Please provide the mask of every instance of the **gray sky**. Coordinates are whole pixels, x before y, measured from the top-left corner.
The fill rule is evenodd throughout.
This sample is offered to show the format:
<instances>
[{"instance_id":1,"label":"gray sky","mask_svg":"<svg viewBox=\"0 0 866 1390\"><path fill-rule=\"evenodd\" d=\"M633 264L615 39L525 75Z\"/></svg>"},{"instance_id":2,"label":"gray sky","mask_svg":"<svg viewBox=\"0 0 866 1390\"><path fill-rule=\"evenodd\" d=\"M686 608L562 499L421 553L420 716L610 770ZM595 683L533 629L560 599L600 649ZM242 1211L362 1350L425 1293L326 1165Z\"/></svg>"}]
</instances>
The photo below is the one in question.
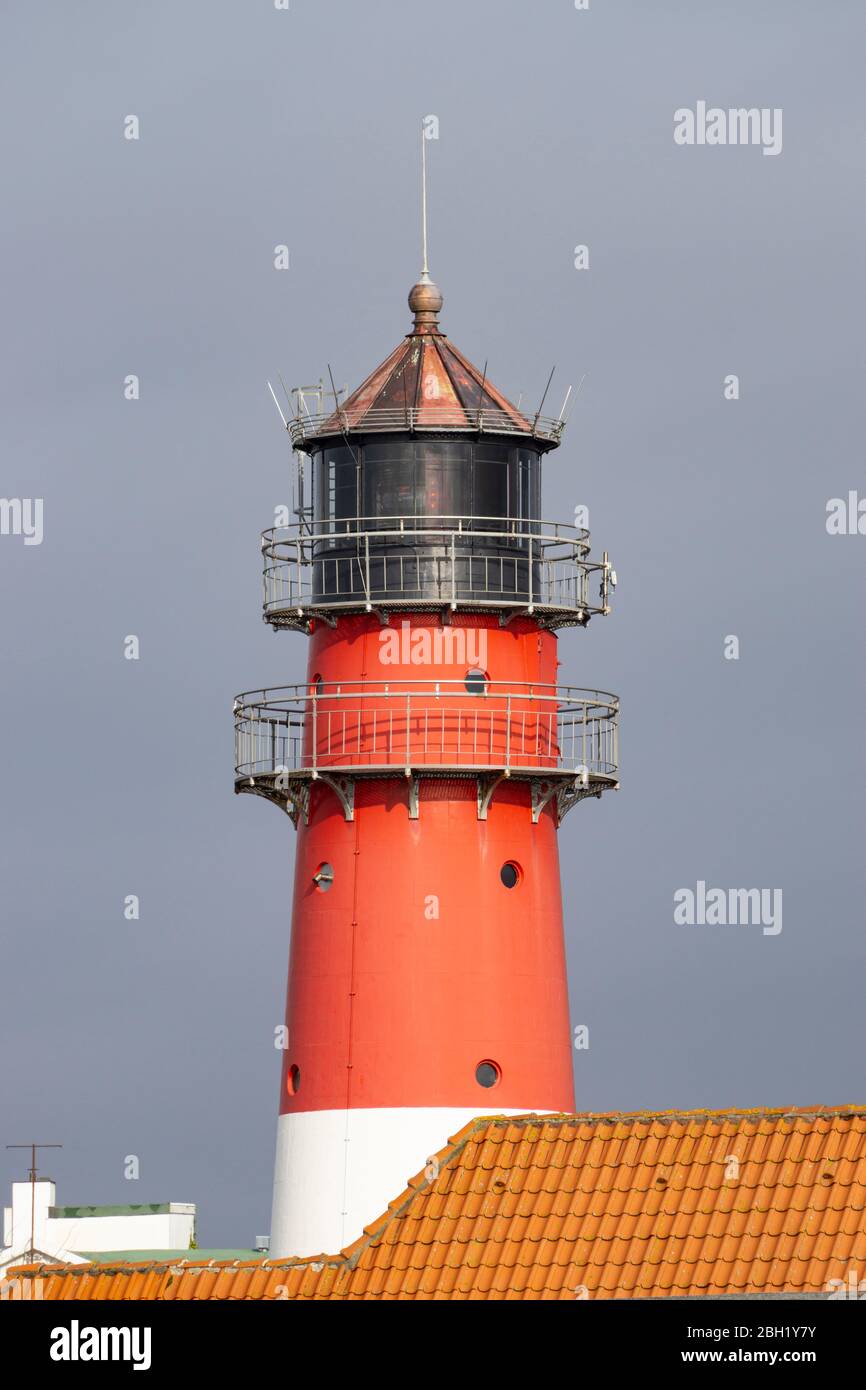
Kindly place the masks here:
<instances>
[{"instance_id":1,"label":"gray sky","mask_svg":"<svg viewBox=\"0 0 866 1390\"><path fill-rule=\"evenodd\" d=\"M280 369L289 383L314 381L331 361L338 381L357 385L410 327L405 296L417 273L418 121L436 113L441 137L429 146L431 270L445 294L442 327L505 393L537 399L555 361L555 397L587 374L562 447L545 463L544 516L565 521L587 503L596 551L608 548L620 575L614 615L560 639L563 681L618 691L622 698L622 792L575 809L560 831L573 1022L590 1026L590 1050L576 1054L577 1107L594 1110L863 1102L864 537L826 534L826 500L866 486L863 464L864 14L857 0L688 3L521 1L291 0L291 11L216 1L16 4L0 20L3 170L2 496L45 498L43 545L1 536L3 766L0 1142L62 1141L46 1163L62 1202L197 1201L200 1244L246 1244L268 1229L279 1065L272 1039L284 1003L294 831L269 804L232 795L231 697L239 690L303 678L306 641L262 625L258 534L289 495L288 448L264 383ZM673 893L701 879L713 886L782 888L784 930L674 926ZM783 108L783 151L673 144L673 111L697 104ZM123 897L140 894L141 920L124 921ZM0 1150L4 1187L24 1161ZM273 270L275 244L291 247L291 270ZM123 1157L140 1156L140 1182L123 1180ZM139 635L141 660L123 660L123 637ZM123 400L126 374L140 375L141 400ZM575 244L590 246L590 270L573 269ZM740 376L740 400L723 399L725 374ZM723 659L725 635L740 637L740 661ZM127 114L140 117L140 141L122 138Z\"/></svg>"}]
</instances>

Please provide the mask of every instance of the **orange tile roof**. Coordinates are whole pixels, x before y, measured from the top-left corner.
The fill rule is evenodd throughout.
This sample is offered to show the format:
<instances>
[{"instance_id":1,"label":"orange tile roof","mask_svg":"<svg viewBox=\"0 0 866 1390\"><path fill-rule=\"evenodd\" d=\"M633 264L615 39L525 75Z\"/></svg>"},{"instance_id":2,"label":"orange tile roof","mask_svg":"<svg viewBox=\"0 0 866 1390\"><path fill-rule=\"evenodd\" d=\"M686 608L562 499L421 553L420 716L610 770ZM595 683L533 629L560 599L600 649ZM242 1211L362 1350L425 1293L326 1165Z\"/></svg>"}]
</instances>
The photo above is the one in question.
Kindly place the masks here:
<instances>
[{"instance_id":1,"label":"orange tile roof","mask_svg":"<svg viewBox=\"0 0 866 1390\"><path fill-rule=\"evenodd\" d=\"M549 1299L653 1297L684 1295L827 1292L828 1283L866 1265L866 1107L506 1117L482 1117L470 1123L437 1154L438 1177L417 1176L361 1238L337 1255L281 1261L31 1267L26 1273L44 1278L43 1296L52 1299Z\"/></svg>"}]
</instances>

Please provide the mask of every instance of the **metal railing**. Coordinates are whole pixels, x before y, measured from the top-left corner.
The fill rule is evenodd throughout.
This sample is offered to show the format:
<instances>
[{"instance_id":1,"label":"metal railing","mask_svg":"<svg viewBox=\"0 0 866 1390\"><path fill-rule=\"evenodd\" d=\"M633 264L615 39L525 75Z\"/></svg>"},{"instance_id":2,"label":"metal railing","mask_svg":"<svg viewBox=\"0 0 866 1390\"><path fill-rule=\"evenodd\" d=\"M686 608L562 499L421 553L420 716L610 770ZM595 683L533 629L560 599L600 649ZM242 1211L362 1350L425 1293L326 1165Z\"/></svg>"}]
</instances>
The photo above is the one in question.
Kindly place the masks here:
<instances>
[{"instance_id":1,"label":"metal railing","mask_svg":"<svg viewBox=\"0 0 866 1390\"><path fill-rule=\"evenodd\" d=\"M584 775L589 782L615 783L618 764L618 698L606 692L565 687L487 681L472 694L461 681L402 681L390 683L362 682L272 688L240 694L235 701L235 783L288 775L312 777L329 773L397 775L409 770L476 772L501 770L510 776Z\"/></svg>"},{"instance_id":2,"label":"metal railing","mask_svg":"<svg viewBox=\"0 0 866 1390\"><path fill-rule=\"evenodd\" d=\"M410 432L446 429L450 431L529 436L558 444L566 422L559 418L511 413L496 407L477 409L455 405L432 407L429 403L421 406L391 407L372 407L358 418L350 418L342 408L323 413L300 412L287 422L293 446L302 447L313 438L342 434L350 431L355 434L404 431Z\"/></svg>"},{"instance_id":3,"label":"metal railing","mask_svg":"<svg viewBox=\"0 0 866 1390\"><path fill-rule=\"evenodd\" d=\"M264 614L269 621L310 608L369 608L372 604L409 605L436 603L507 606L556 611L581 622L593 614L609 612L611 572L608 560L590 561L589 531L556 523L481 517L355 517L324 523L273 528L262 533Z\"/></svg>"}]
</instances>

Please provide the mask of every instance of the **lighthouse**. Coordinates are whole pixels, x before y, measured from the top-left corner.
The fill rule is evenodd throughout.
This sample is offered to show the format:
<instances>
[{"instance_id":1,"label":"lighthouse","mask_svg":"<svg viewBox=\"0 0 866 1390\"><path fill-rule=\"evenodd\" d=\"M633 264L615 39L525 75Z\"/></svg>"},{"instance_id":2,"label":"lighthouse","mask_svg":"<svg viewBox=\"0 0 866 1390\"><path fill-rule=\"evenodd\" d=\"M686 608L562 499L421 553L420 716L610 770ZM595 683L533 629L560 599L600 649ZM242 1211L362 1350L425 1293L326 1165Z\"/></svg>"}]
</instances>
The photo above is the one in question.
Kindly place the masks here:
<instances>
[{"instance_id":1,"label":"lighthouse","mask_svg":"<svg viewBox=\"0 0 866 1390\"><path fill-rule=\"evenodd\" d=\"M358 1237L455 1132L477 1115L572 1111L574 1094L558 849L558 831L569 809L617 785L618 700L606 692L558 685L557 633L608 612L614 576L607 555L593 560L587 531L542 519L541 488L544 457L560 444L564 421L513 405L453 344L439 324L443 297L426 268L409 293L410 331L353 394L297 391L287 425L294 450L298 503L294 522L263 534L265 621L308 638L304 683L243 693L235 699L235 790L265 797L289 814L297 836L270 1250L276 1257L337 1251Z\"/></svg>"}]
</instances>

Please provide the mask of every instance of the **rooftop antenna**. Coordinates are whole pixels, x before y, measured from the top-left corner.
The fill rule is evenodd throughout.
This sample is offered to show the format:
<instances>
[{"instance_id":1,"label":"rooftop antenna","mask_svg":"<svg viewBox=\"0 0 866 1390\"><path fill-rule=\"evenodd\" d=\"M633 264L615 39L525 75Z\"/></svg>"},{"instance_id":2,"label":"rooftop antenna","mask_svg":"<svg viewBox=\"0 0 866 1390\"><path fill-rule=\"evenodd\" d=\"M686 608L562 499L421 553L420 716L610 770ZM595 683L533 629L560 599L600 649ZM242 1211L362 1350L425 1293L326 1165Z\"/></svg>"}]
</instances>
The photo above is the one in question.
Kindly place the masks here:
<instances>
[{"instance_id":1,"label":"rooftop antenna","mask_svg":"<svg viewBox=\"0 0 866 1390\"><path fill-rule=\"evenodd\" d=\"M32 1144L7 1144L6 1149L29 1149L31 1153L31 1166L29 1172L31 1187L31 1222L30 1245L29 1251L30 1263L34 1263L35 1253L35 1188L37 1171L36 1164L36 1154L38 1149L54 1148L58 1149L64 1146L60 1144Z\"/></svg>"},{"instance_id":2,"label":"rooftop antenna","mask_svg":"<svg viewBox=\"0 0 866 1390\"><path fill-rule=\"evenodd\" d=\"M282 410L275 392L269 380L267 383L268 387L285 428L288 429L288 422Z\"/></svg>"},{"instance_id":3,"label":"rooftop antenna","mask_svg":"<svg viewBox=\"0 0 866 1390\"><path fill-rule=\"evenodd\" d=\"M430 276L428 260L427 185L427 163L426 146L428 137L422 120L421 131L421 236L422 268L418 279L409 291L408 304L414 316L413 337L419 334L438 334L438 314L443 302L442 295Z\"/></svg>"},{"instance_id":4,"label":"rooftop antenna","mask_svg":"<svg viewBox=\"0 0 866 1390\"><path fill-rule=\"evenodd\" d=\"M348 435L346 417L340 401L330 363L328 363L328 371L331 382L332 391L344 441L356 465L356 516L360 516L360 480L361 468L360 459L353 448Z\"/></svg>"},{"instance_id":5,"label":"rooftop antenna","mask_svg":"<svg viewBox=\"0 0 866 1390\"><path fill-rule=\"evenodd\" d=\"M361 465L360 458L352 446L347 430L345 411L341 407L339 397L330 363L327 363L333 394L344 441L355 463L356 481L356 518L361 518ZM360 544L359 540L356 545Z\"/></svg>"},{"instance_id":6,"label":"rooftop antenna","mask_svg":"<svg viewBox=\"0 0 866 1390\"><path fill-rule=\"evenodd\" d=\"M581 377L575 393L574 400L576 401L579 396L586 377L586 372ZM565 410L572 388L570 386L566 395L560 414L560 420L563 420Z\"/></svg>"},{"instance_id":7,"label":"rooftop antenna","mask_svg":"<svg viewBox=\"0 0 866 1390\"><path fill-rule=\"evenodd\" d=\"M533 434L534 434L548 392L555 370L555 364L551 371L547 383L538 408L533 421Z\"/></svg>"},{"instance_id":8,"label":"rooftop antenna","mask_svg":"<svg viewBox=\"0 0 866 1390\"><path fill-rule=\"evenodd\" d=\"M427 180L426 147L427 140L423 122L421 128L422 198L422 262L421 283L429 283L427 233Z\"/></svg>"},{"instance_id":9,"label":"rooftop antenna","mask_svg":"<svg viewBox=\"0 0 866 1390\"><path fill-rule=\"evenodd\" d=\"M292 404L291 397L281 373L277 372L290 409L292 408Z\"/></svg>"},{"instance_id":10,"label":"rooftop antenna","mask_svg":"<svg viewBox=\"0 0 866 1390\"><path fill-rule=\"evenodd\" d=\"M337 390L333 373L329 362L327 366L332 389L330 394L332 395L335 403L335 409L339 417L344 436L346 432L346 419L340 399L341 393Z\"/></svg>"}]
</instances>

